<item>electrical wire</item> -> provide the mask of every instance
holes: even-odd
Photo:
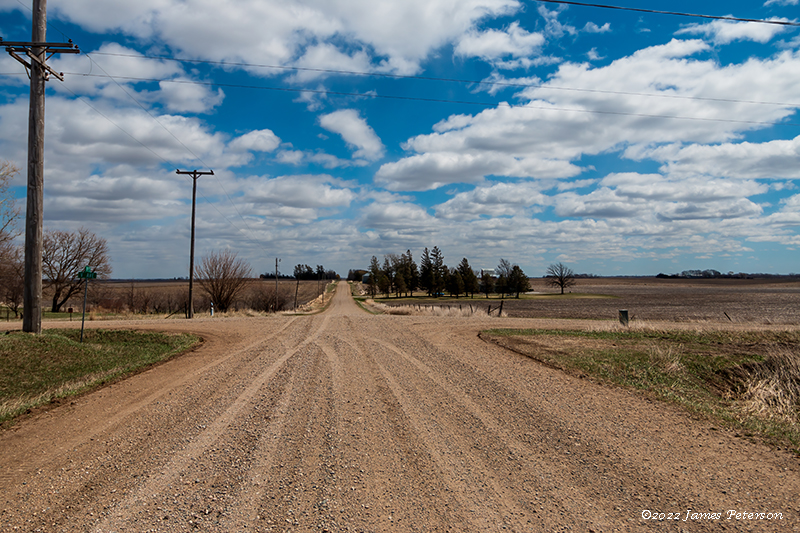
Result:
[[[396,95],[384,95],[373,93],[356,93],[318,89],[278,87],[274,87],[258,85],[232,84],[213,82],[203,82],[188,80],[177,80],[144,78],[117,76],[116,78],[124,80],[165,83],[189,84],[218,87],[286,92],[306,93],[365,98],[373,98],[432,103],[440,103],[466,105],[486,107],[503,107],[519,109],[528,109],[548,111],[561,111],[593,114],[681,120],[688,120],[710,122],[733,123],[773,126],[785,126],[800,127],[800,123],[744,120],[700,117],[662,115],[591,109],[569,108],[528,104],[514,106],[505,102],[483,102],[463,100],[419,97]],[[77,73],[68,73],[72,75],[94,77],[105,77],[97,75],[88,75]]]
[[[115,82],[118,87],[168,133],[196,159],[204,166],[209,166],[176,136],[131,94],[102,68],[87,52],[86,54],[91,63],[104,72],[105,76]],[[210,205],[235,229],[246,237],[259,248],[263,246],[254,240],[251,228],[216,175],[213,176],[236,212],[244,223],[251,235],[247,235],[231,221],[201,192],[201,197]],[[62,82],[62,86],[76,98],[92,109],[122,132],[161,160],[174,168],[178,167],[164,158],[140,141],[86,100],[78,95]],[[47,20],[47,26],[52,28],[62,34],[65,39],[69,39],[69,35]],[[17,0],[20,6],[32,12],[30,7]],[[191,179],[187,175],[186,179]]]
[[[135,142],[153,155],[167,165],[173,168],[179,167],[146,145],[100,110],[86,99],[73,91],[67,84],[62,82],[62,86],[75,97],[76,100],[80,101],[99,115]],[[207,198],[201,191],[200,196],[207,203],[227,222],[238,232],[247,238],[252,243],[259,247],[263,247],[262,244],[256,241],[233,223],[225,214],[220,211],[218,207]],[[191,180],[192,178],[185,176],[186,180]]]
[[[681,12],[668,11],[601,4],[559,0],[533,0],[542,3],[550,3],[576,6],[609,9],[626,11],[678,16],[729,21],[768,24],[800,27],[800,22],[772,19],[760,19],[742,18],[730,16],[719,16]]]
[[[111,76],[87,53],[87,56],[93,65],[95,65],[110,79],[134,102],[182,146],[199,162],[206,168],[210,168],[210,165],[206,164],[203,159],[184,143],[152,113],[143,105],[127,90]],[[215,173],[214,178],[226,197],[249,231],[252,233],[252,230],[246,220],[238,209],[217,175]]]
[[[696,117],[688,117],[540,106],[530,105],[512,106],[506,103],[493,103],[460,100],[392,95],[365,94],[336,91],[192,81],[111,76],[87,53],[91,62],[102,71],[104,75],[69,73],[73,75],[107,78],[113,81],[130,98],[197,160],[208,167],[197,154],[176,136],[116,80],[124,80],[161,83],[181,83],[208,86],[346,96],[365,98],[373,98],[495,107],[506,106],[510,107],[554,111],[586,113],[679,120],[692,120],[763,125],[800,126],[794,123],[768,122]],[[119,56],[244,67],[249,68],[263,68],[336,74],[461,83],[478,85],[570,91],[631,96],[657,97],[720,102],[799,107],[795,104],[686,96],[610,91],[592,89],[546,86],[542,84],[523,84],[507,82],[496,82],[422,76],[414,76],[385,73],[346,71],[338,70],[201,60],[195,60],[158,56],[147,56],[94,52],[93,55]],[[718,16],[638,8],[601,4],[555,0],[534,0],[540,2],[647,13],[741,22],[771,24],[798,27],[800,23],[794,21],[751,19],[728,16]],[[84,98],[79,96],[66,85],[62,84],[70,93],[160,160],[174,167],[171,162],[137,139]],[[258,246],[255,241],[238,227],[201,193],[202,197],[233,227]],[[252,230],[217,177],[217,182],[251,234]],[[55,27],[53,28],[66,37],[66,33]]]
[[[310,72],[358,76],[433,81],[516,88],[527,88],[607,94],[630,96],[637,96],[717,102],[738,103],[796,107],[800,107],[799,103],[772,102],[677,95],[630,92],[556,86],[539,83],[520,83],[452,78],[394,74],[388,73],[355,71],[289,66],[285,66],[219,61],[178,58],[167,56],[156,56],[100,52],[93,52],[93,55],[164,60],[180,62],[219,65],[228,67],[233,66],[249,68],[260,68],[304,72]],[[142,79],[142,81],[169,81],[167,80],[154,80]],[[80,73],[68,73],[74,75],[89,75]]]

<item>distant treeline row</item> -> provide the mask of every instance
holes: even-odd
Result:
[[[277,278],[282,279],[311,280],[332,280],[339,279],[339,275],[335,271],[327,269],[321,265],[317,265],[315,269],[306,264],[299,264],[294,267],[293,276],[279,274]],[[275,272],[267,272],[260,275],[260,279],[275,279]]]
[[[435,245],[432,250],[424,249],[419,265],[416,264],[409,249],[405,254],[387,254],[382,265],[376,257],[372,255],[369,270],[349,270],[348,280],[365,282],[371,295],[375,297],[377,293],[413,296],[414,291],[420,290],[434,297],[442,296],[446,292],[453,296],[468,295],[473,296],[477,292],[486,294],[495,293],[519,295],[530,290],[529,279],[518,265],[514,265],[502,258],[493,275],[482,271],[480,276],[470,265],[467,258],[463,258],[457,267],[449,267],[444,264],[444,258],[440,249]]]
[[[656,278],[679,279],[745,279],[768,278],[775,278],[796,277],[800,276],[799,274],[791,273],[787,275],[760,273],[742,273],[744,272],[735,273],[731,271],[727,273],[722,273],[716,270],[710,269],[705,270],[685,270],[678,274],[669,274],[659,273]]]

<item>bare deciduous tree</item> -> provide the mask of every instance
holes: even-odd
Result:
[[[252,287],[247,299],[249,307],[257,311],[270,312],[276,312],[285,309],[289,301],[286,295],[282,294],[276,295],[274,285],[270,282],[257,281],[255,286]]]
[[[107,279],[112,271],[108,254],[107,241],[82,227],[78,232],[71,232],[55,230],[45,232],[43,238],[43,272],[46,286],[52,291],[52,312],[58,312],[67,300],[81,290],[83,280],[78,279],[78,274],[87,266],[91,266],[98,278]]]
[[[556,264],[552,264],[548,267],[546,276],[548,285],[556,287],[560,287],[562,295],[565,289],[572,286],[576,283],[574,276],[574,272],[567,266],[559,262]]]
[[[506,293],[512,292],[509,288],[509,281],[513,267],[509,260],[501,258],[496,269],[497,278],[495,282],[495,290],[500,293],[502,298],[504,298]]]
[[[15,316],[19,316],[19,310],[22,303],[24,287],[24,266],[22,249],[8,242],[0,245],[0,286],[2,289],[0,296],[5,304],[14,312]]]
[[[251,267],[242,259],[238,258],[236,253],[229,250],[225,250],[218,252],[212,252],[203,258],[197,269],[198,282],[208,295],[216,308],[221,312],[227,311],[234,302],[236,298],[246,286],[248,279],[251,275]]]
[[[19,233],[15,225],[20,213],[13,196],[9,190],[10,181],[19,171],[17,167],[7,160],[0,162],[0,246],[9,244]]]

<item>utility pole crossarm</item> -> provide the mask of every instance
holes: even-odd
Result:
[[[0,37],[0,46],[5,46],[7,52],[30,71],[32,67],[32,63],[27,61],[18,54],[23,53],[45,70],[45,79],[48,80],[48,75],[52,75],[63,82],[64,80],[63,74],[56,71],[46,64],[46,59],[57,53],[80,53],[79,47],[70,41],[65,43],[29,42],[4,41]],[[41,54],[46,54],[47,58],[40,57]]]
[[[199,176],[204,175],[214,175],[213,170],[209,171],[196,171],[198,170],[186,171],[176,170],[176,174],[183,175],[188,175],[192,177],[195,181]]]

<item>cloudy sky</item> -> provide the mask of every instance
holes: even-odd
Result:
[[[579,273],[646,275],[690,269],[781,273],[798,272],[800,237],[800,27],[740,22],[511,0],[49,0],[47,40],[78,43],[83,54],[54,56],[49,63],[66,77],[48,82],[46,109],[45,227],[63,229],[89,228],[108,240],[116,278],[179,277],[188,273],[192,180],[174,170],[214,170],[198,180],[197,255],[228,247],[247,259],[256,273],[272,270],[277,256],[285,273],[298,263],[321,264],[342,274],[367,265],[370,257],[440,246],[449,265],[467,257],[475,268],[495,266],[502,257],[520,265],[530,276],[542,276],[550,263],[562,261]],[[22,66],[5,53],[0,58],[0,157],[25,168],[29,81]],[[743,18],[800,21],[800,0],[668,1],[648,2],[647,8]],[[4,40],[30,41],[30,0],[0,0],[0,35]],[[17,197],[24,199],[24,171],[15,181]],[[639,2],[622,0],[614,4],[641,7]]]

